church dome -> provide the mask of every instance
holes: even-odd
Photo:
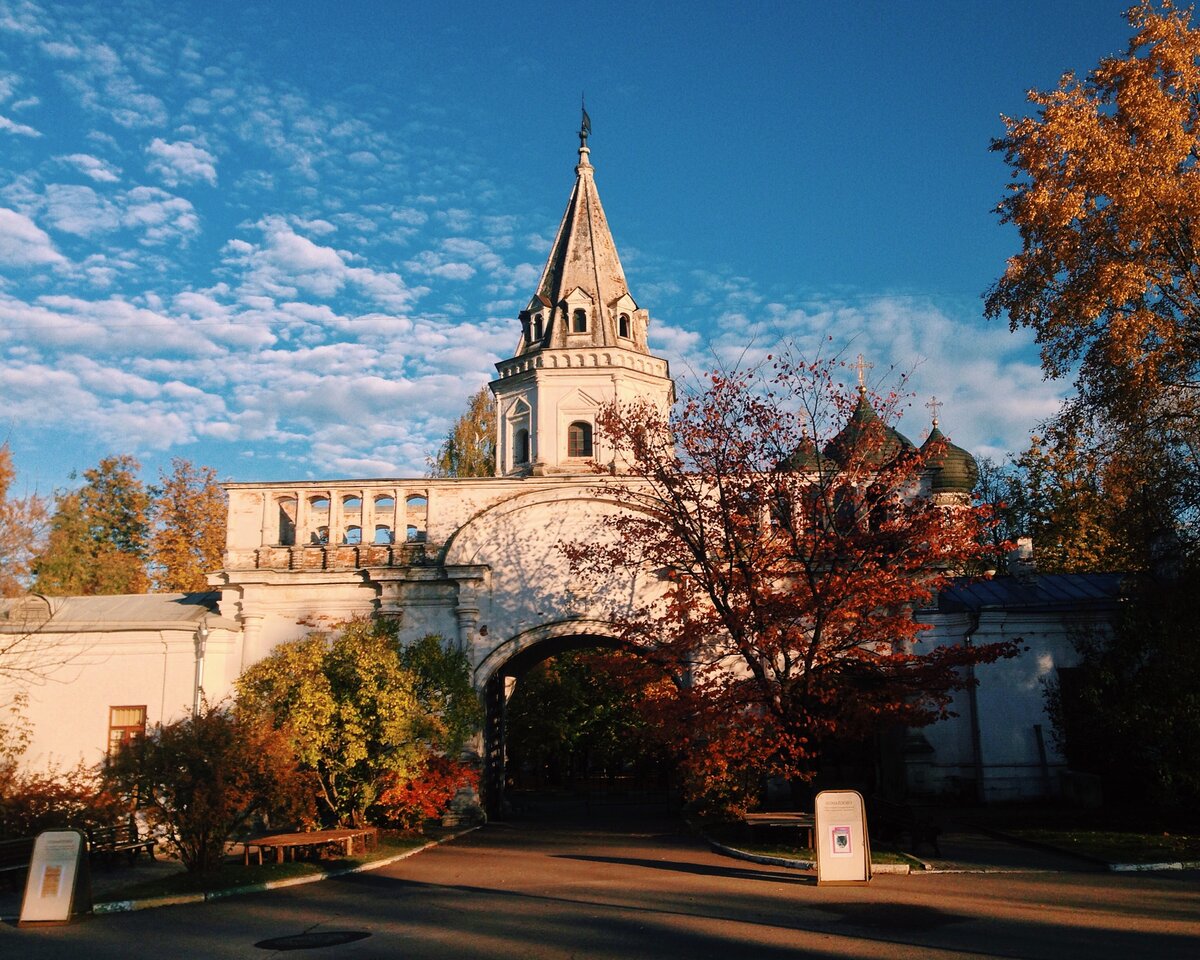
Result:
[[[867,398],[865,390],[860,388],[859,399],[848,423],[826,446],[824,453],[826,457],[840,464],[844,464],[856,454],[870,465],[879,466],[889,462],[902,452],[916,450],[915,445],[901,433],[880,420]]]
[[[806,436],[791,454],[784,458],[779,464],[779,469],[784,471],[801,472],[812,472],[820,469],[825,461],[816,443],[810,438]]]
[[[932,471],[932,489],[934,493],[944,492],[969,493],[973,490],[978,479],[978,466],[972,455],[965,450],[949,442],[941,432],[935,419],[931,432],[921,447],[922,452],[926,451],[931,445],[939,442],[943,444],[942,450],[927,461],[927,468]]]

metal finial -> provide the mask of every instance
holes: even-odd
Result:
[[[582,115],[579,133],[581,149],[587,146],[587,139],[591,132],[591,123],[590,118],[586,109],[586,104],[583,96],[581,93],[581,111]]]
[[[864,356],[860,353],[852,367],[857,372],[858,386],[861,393],[866,391],[865,372],[873,368],[875,364],[866,362]]]
[[[931,396],[929,400],[925,405],[930,411],[932,416],[932,425],[936,428],[939,424],[939,419],[938,415],[941,407],[945,404],[938,400],[935,396]]]

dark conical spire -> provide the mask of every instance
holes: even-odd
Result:
[[[591,120],[583,110],[575,184],[533,298],[522,317],[527,332],[521,350],[586,346],[621,347],[646,353],[645,316],[630,295],[626,279],[597,190],[587,142],[591,131]]]

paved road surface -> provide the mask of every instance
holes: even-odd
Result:
[[[666,958],[869,958],[956,957],[1153,960],[1200,957],[1200,877],[1196,873],[1113,875],[1097,871],[877,877],[869,887],[817,887],[810,876],[728,859],[712,853],[669,821],[571,827],[493,824],[461,839],[372,873],[220,902],[101,917],[66,927],[19,930],[0,926],[0,959],[57,960],[256,958],[276,952],[255,944],[268,939],[300,935],[359,934],[361,940],[298,950],[288,956],[331,958]]]

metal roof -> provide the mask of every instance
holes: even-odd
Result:
[[[210,592],[56,597],[33,595],[0,601],[0,630],[25,627],[37,622],[41,630],[78,630],[85,626],[90,629],[151,627],[184,629],[206,618],[210,627],[238,629],[238,625],[219,616],[217,603],[220,597],[219,592]]]
[[[1031,577],[1002,576],[989,579],[960,579],[940,593],[936,608],[941,612],[976,611],[986,608],[1021,609],[1075,608],[1115,604],[1122,598],[1125,575],[1120,573],[1088,573],[1084,574],[1035,574]]]

